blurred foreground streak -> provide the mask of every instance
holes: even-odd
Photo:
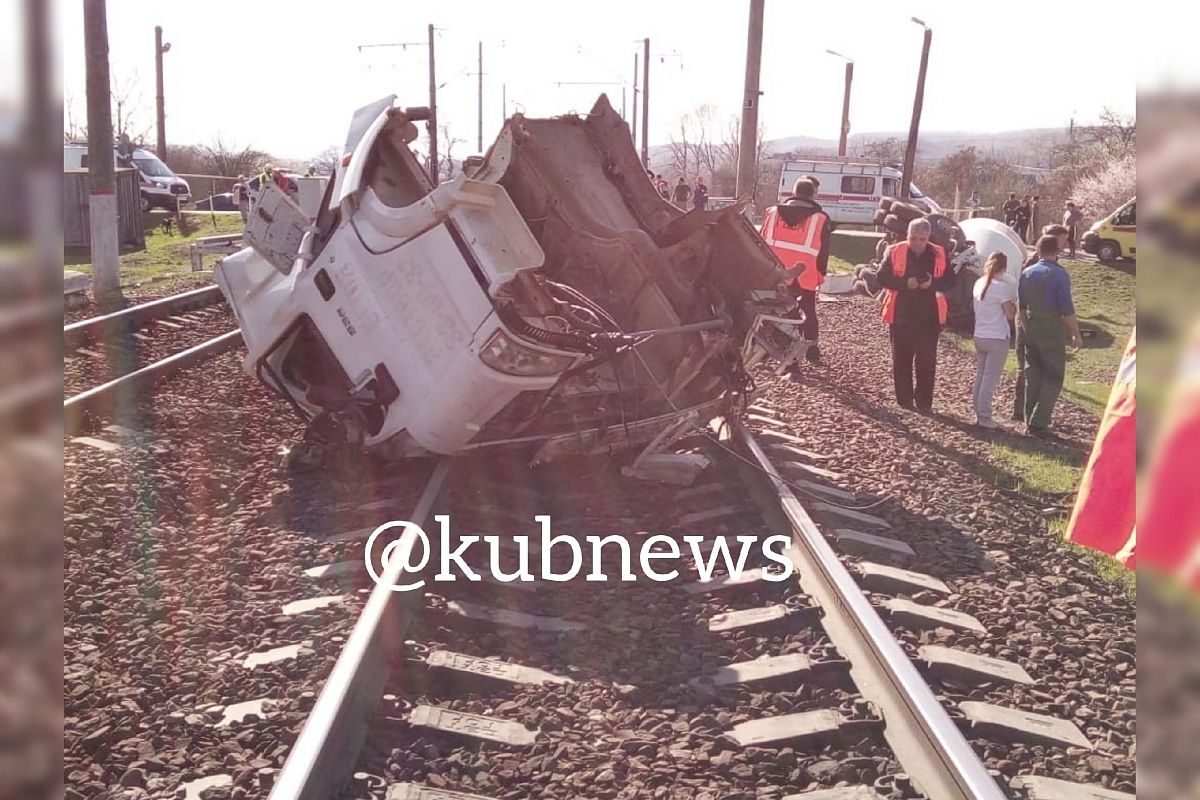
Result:
[[[40,0],[0,1],[0,45],[5,67],[0,73],[0,610],[0,799],[62,797],[62,473],[59,398],[61,391],[61,248],[58,150],[62,115],[51,67],[53,4]]]
[[[1139,437],[1138,547],[1139,721],[1138,797],[1158,799],[1200,797],[1200,760],[1195,757],[1200,728],[1200,444],[1200,95],[1171,92],[1139,97],[1138,203],[1145,209],[1138,288],[1139,362]]]
[[[1131,570],[1136,564],[1136,526],[1135,522],[1136,490],[1136,335],[1136,330],[1131,336],[1114,382],[1092,451],[1082,477],[1075,505],[1067,528],[1066,539],[1111,555]]]

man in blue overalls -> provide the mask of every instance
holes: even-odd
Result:
[[[1071,294],[1070,275],[1057,261],[1060,250],[1058,237],[1043,234],[1037,245],[1039,260],[1021,273],[1018,288],[1019,317],[1025,351],[1025,390],[1024,417],[1028,434],[1043,438],[1050,437],[1050,423],[1053,409],[1063,386],[1066,363],[1066,333],[1070,332],[1075,350],[1083,346]]]

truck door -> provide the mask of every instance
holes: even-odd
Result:
[[[1132,201],[1114,215],[1111,223],[1113,234],[1113,238],[1117,240],[1121,247],[1122,252],[1131,255],[1136,254],[1136,201]]]

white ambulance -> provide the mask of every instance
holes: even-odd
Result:
[[[796,179],[811,175],[819,180],[819,186],[816,199],[833,223],[841,225],[873,225],[874,215],[882,197],[899,197],[902,172],[894,167],[875,164],[832,161],[805,160],[784,162],[779,187],[779,202],[789,198]],[[932,214],[944,214],[941,207],[912,184],[910,188],[910,202]]]
[[[186,204],[191,201],[190,185],[175,173],[151,151],[143,148],[131,147],[122,152],[119,148],[114,148],[114,156],[118,167],[137,169],[138,173],[142,210],[147,212],[156,207],[171,211],[175,211],[177,203]],[[88,145],[86,141],[74,141],[63,144],[64,169],[86,169],[88,165]]]

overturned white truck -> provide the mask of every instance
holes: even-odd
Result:
[[[435,188],[410,148],[426,110],[395,108],[392,96],[356,113],[342,161],[315,221],[307,218],[281,194],[267,194],[255,208],[246,236],[253,245],[219,264],[216,279],[237,315],[247,347],[245,369],[285,398],[308,423],[311,441],[351,443],[387,457],[453,453],[487,447],[523,446],[540,462],[568,454],[607,452],[649,440],[691,411],[702,421],[734,409],[751,389],[746,366],[768,354],[787,360],[804,351],[793,324],[782,318],[794,309],[782,287],[783,268],[737,208],[685,214],[659,198],[636,155],[625,123],[602,96],[587,116],[509,120],[480,165]]]

